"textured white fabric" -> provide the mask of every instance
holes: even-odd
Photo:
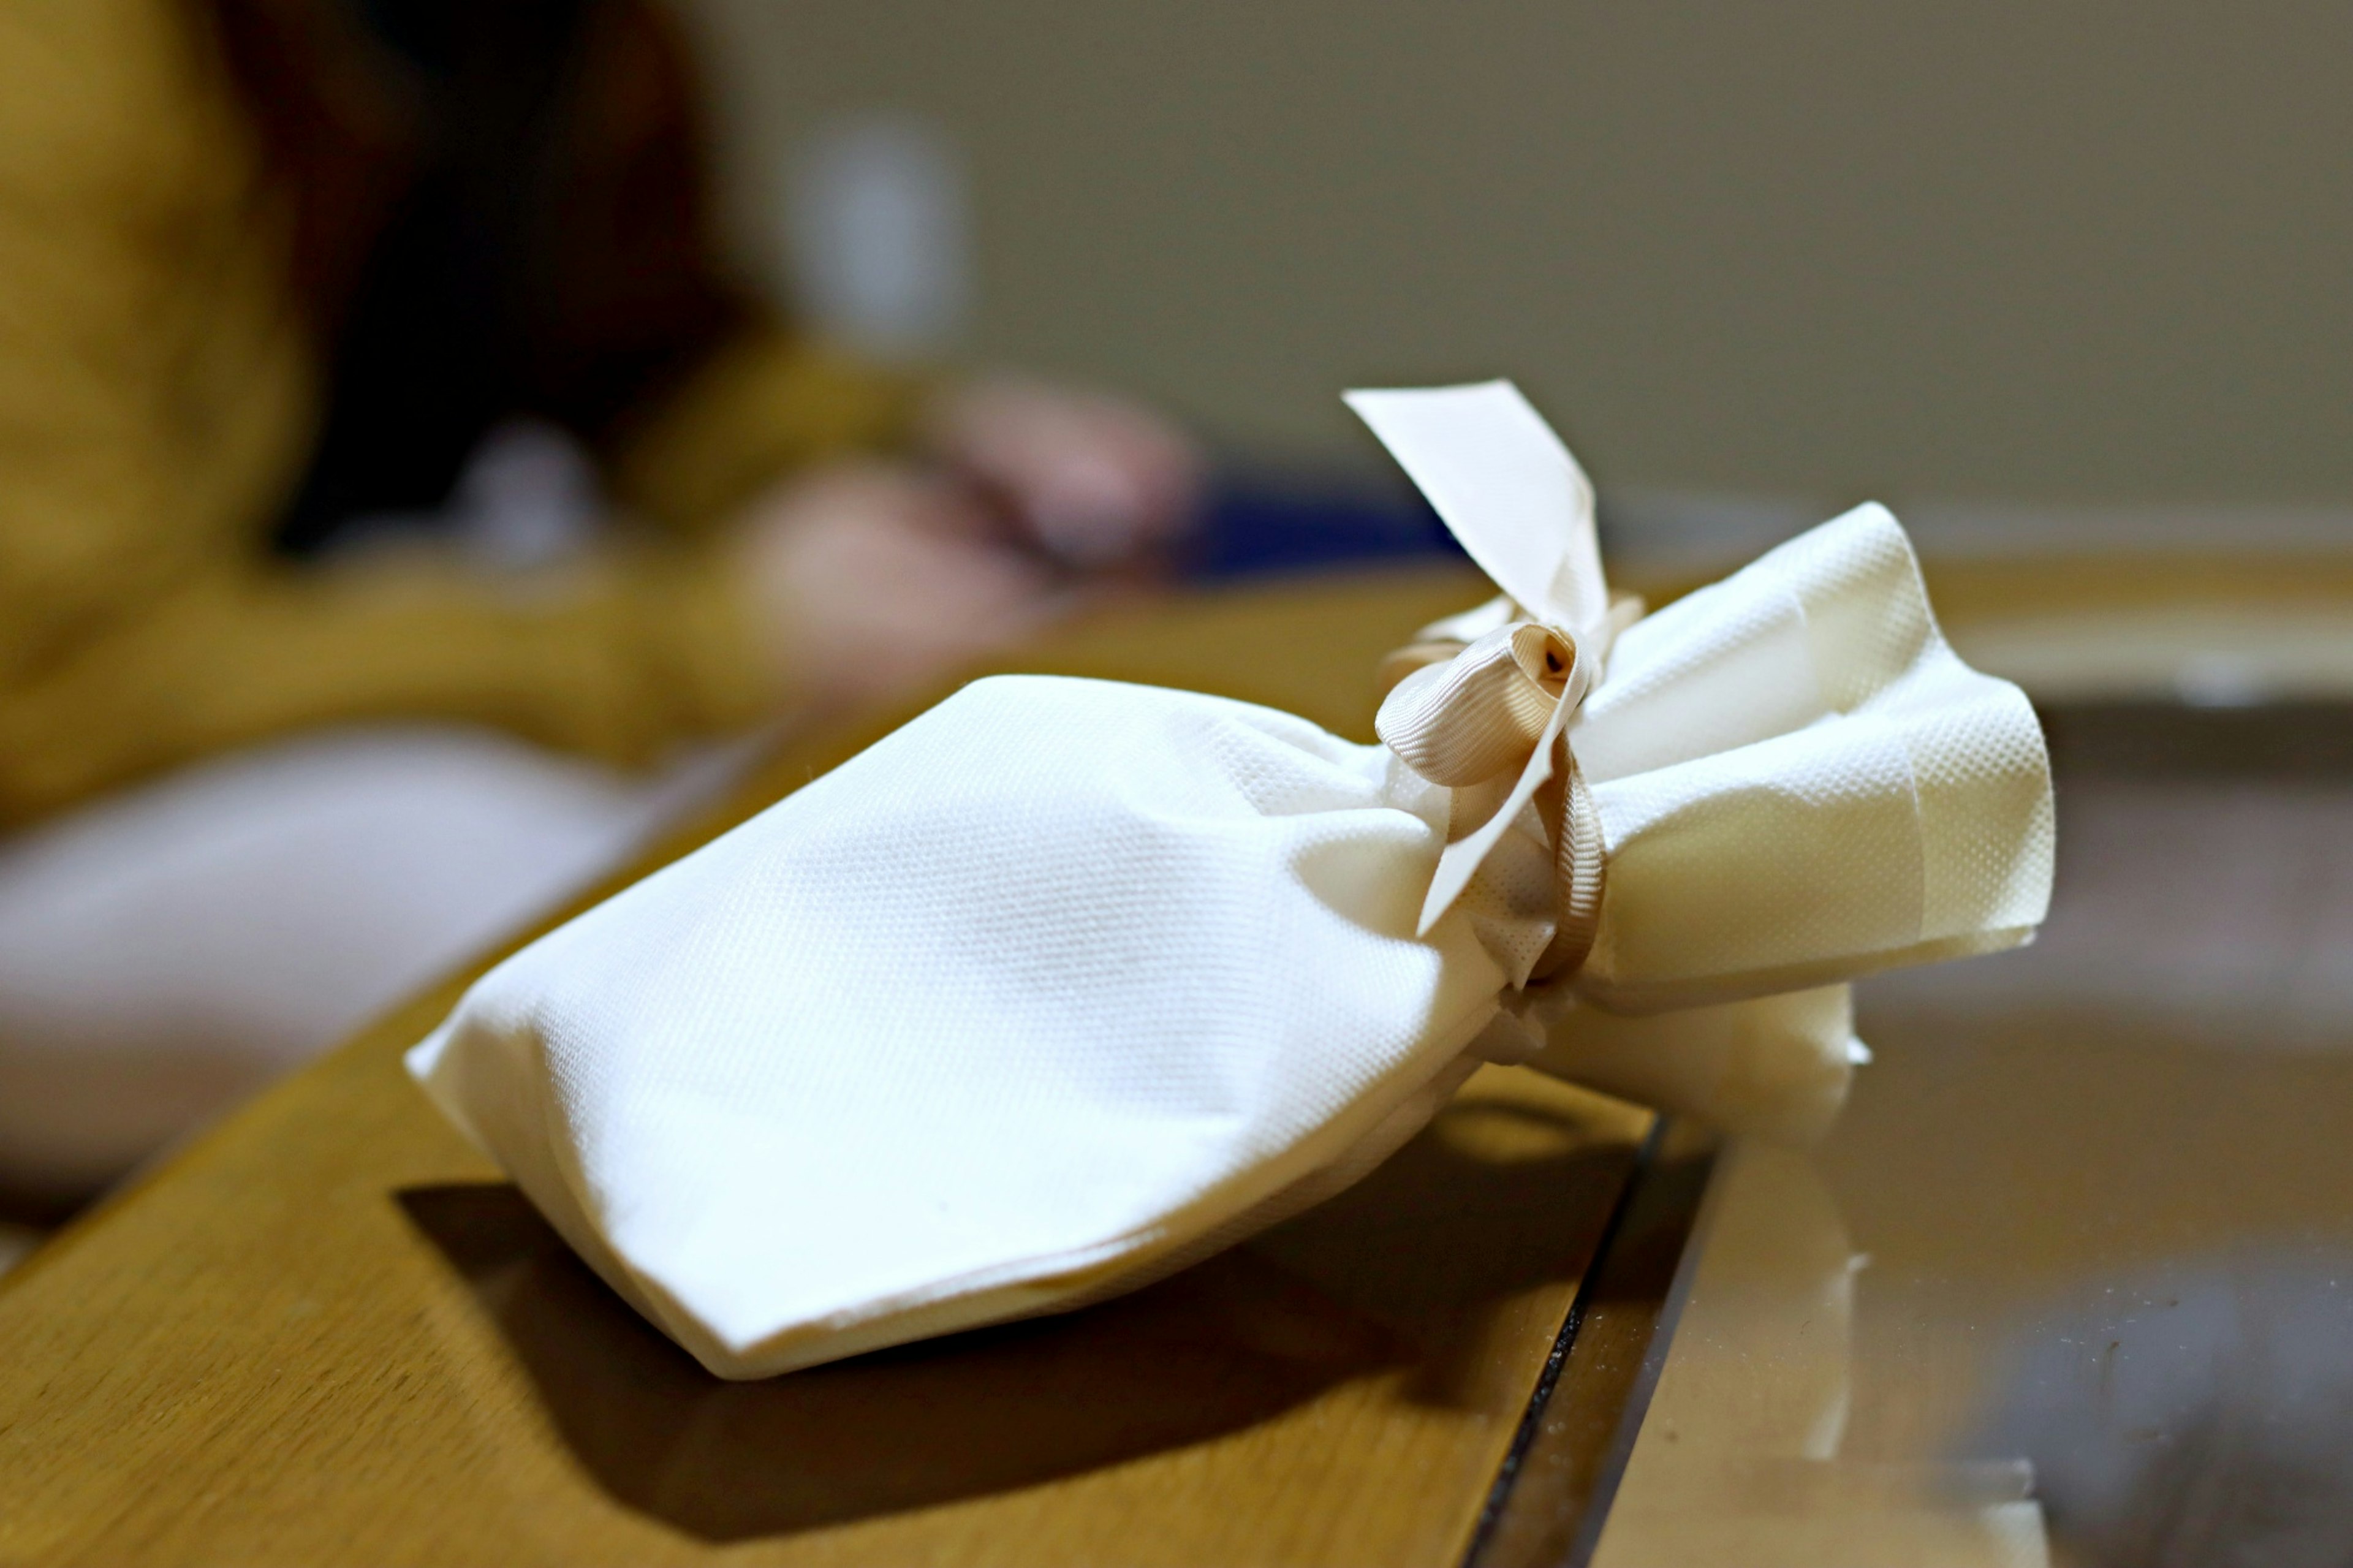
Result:
[[[554,932],[491,972],[410,1059],[413,1072],[614,1286],[717,1373],[752,1377],[1125,1289],[1339,1189],[1409,1137],[1479,1059],[1529,1060],[1774,1131],[1808,1131],[1835,1104],[1852,1050],[1841,978],[1894,962],[2021,941],[2048,895],[2051,827],[2039,733],[2017,693],[1959,667],[1936,636],[1901,530],[1866,508],[1626,633],[1571,736],[1593,778],[1610,850],[1599,940],[1582,973],[1536,992],[1518,989],[1551,936],[1554,861],[1535,810],[1507,799],[1459,895],[1422,920],[1458,802],[1381,748],[1354,746],[1286,714],[1195,693],[1037,676],[980,681],[738,829]],[[1447,471],[1451,525],[1589,528],[1526,501],[1482,511],[1481,474],[1415,418],[1430,406],[1487,462],[1576,510],[1550,432],[1488,389],[1382,409],[1423,473]],[[1603,584],[1560,542],[1509,551],[1510,566],[1595,635]],[[1612,1025],[1599,1008],[1708,1007],[1706,1012]],[[1813,997],[1729,1002],[1803,984]]]
[[[1937,632],[1908,542],[1886,509],[1867,504],[1780,547],[1725,582],[1687,596],[1626,631],[1571,740],[1602,816],[1610,880],[1595,948],[1577,983],[1581,994],[1619,1011],[1651,1011],[1822,984],[1892,965],[2009,947],[2027,940],[2047,908],[2056,838],[2047,758],[2037,718],[2018,689],[1964,666]]]
[[[1018,676],[979,682],[757,818],[557,931],[491,973],[414,1061],[430,1089],[618,1288],[719,1373],[754,1375],[1052,1303],[1213,1231],[1336,1160],[1460,1056],[1505,982],[1460,916],[1423,941],[1413,921],[1443,837],[1436,795],[1377,748],[1350,745],[1296,718],[1208,696],[1091,681]]]
[[[1841,984],[1677,1012],[1626,1016],[1577,1006],[1562,993],[1536,999],[1530,1010],[1529,1065],[1555,1076],[1746,1135],[1781,1143],[1806,1144],[1826,1132],[1845,1102],[1853,1068],[1870,1057],[1853,1033],[1852,987]]]
[[[1605,618],[1609,599],[1594,521],[1594,489],[1574,457],[1513,383],[1498,381],[1456,387],[1352,391],[1344,397],[1415,482],[1466,552],[1504,594],[1542,621],[1583,638]]]

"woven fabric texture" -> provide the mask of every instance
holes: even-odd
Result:
[[[2048,763],[2039,722],[2021,690],[1963,665],[1936,629],[1910,543],[1885,508],[1866,504],[1779,547],[1739,573],[1636,624],[1617,640],[1608,676],[1570,735],[1602,818],[1609,880],[1595,948],[1577,981],[1580,994],[1615,1011],[1653,1011],[1820,985],[1889,966],[2023,942],[2047,909],[2056,839]]]
[[[981,681],[765,814],[554,932],[489,973],[413,1061],[437,1099],[499,1159],[607,1279],[718,1373],[749,1376],[1057,1303],[1215,1231],[1346,1153],[1450,1065],[1493,1014],[1504,980],[1462,917],[1418,940],[1414,918],[1442,841],[1442,820],[1416,812],[1434,795],[1377,748],[1350,746],[1293,717],[1212,697],[1100,682],[1020,677]]]
[[[981,680],[769,811],[542,939],[489,973],[410,1058],[412,1072],[615,1288],[718,1374],[760,1376],[986,1321],[1070,1307],[1136,1285],[1339,1190],[1412,1135],[1478,1060],[1519,1060],[1756,1131],[1803,1137],[1833,1113],[1856,1055],[1843,980],[1883,966],[2021,942],[2043,914],[2052,864],[2050,789],[2039,729],[2020,693],[1963,667],[1937,635],[1908,542],[1883,510],[1861,508],[1624,632],[1570,731],[1606,843],[1606,889],[1591,956],[1566,980],[1525,984],[1554,931],[1556,868],[1525,776],[1488,828],[1449,841],[1461,795],[1289,715],[1197,693],[1038,676]],[[1599,557],[1498,535],[1590,499],[1572,459],[1507,386],[1379,397],[1379,421],[1487,559],[1603,647]],[[1441,858],[1477,840],[1458,897],[1433,900]],[[1481,486],[1500,473],[1521,489],[1492,508]]]

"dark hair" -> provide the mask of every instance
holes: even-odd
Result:
[[[638,404],[691,369],[748,309],[718,264],[709,224],[702,105],[691,54],[672,17],[647,0],[209,0],[226,58],[253,115],[274,181],[294,211],[290,279],[320,336],[329,395],[312,464],[278,532],[280,545],[298,553],[316,548],[355,513],[430,508],[445,497],[467,455],[492,423],[522,413],[556,421],[597,444]]]

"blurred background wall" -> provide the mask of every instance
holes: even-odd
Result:
[[[1077,6],[1041,0],[692,0],[719,86],[736,239],[750,268],[786,276],[786,191],[843,117],[887,110],[931,129],[969,180],[972,228],[967,353],[1098,377],[1160,396],[1243,451],[1303,462],[1372,463],[1334,396],[1345,384],[1513,374],[1562,423],[1607,489],[1760,497],[2291,509],[2303,528],[2353,519],[2353,11],[2339,0],[1932,5],[1839,0],[1767,5],[1301,0]]]

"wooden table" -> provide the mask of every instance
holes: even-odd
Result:
[[[1880,1053],[1839,1128],[1810,1155],[1734,1148],[1529,1074],[1493,1070],[1362,1188],[1254,1243],[1119,1303],[747,1385],[712,1381],[606,1292],[406,1082],[396,1059],[454,1000],[459,975],[196,1142],[0,1284],[0,1563],[1467,1563],[1469,1567],[2200,1563],[2281,1540],[2353,1546],[2353,713],[2327,683],[2353,666],[2353,575],[2290,564],[2149,576],[2088,567],[1932,574],[1957,644],[1995,668],[2075,669],[2065,649],[2093,637],[2107,660],[2059,712],[2062,882],[2046,941],[2025,953],[1866,984],[1861,1027]],[[1408,629],[1482,594],[1468,574],[1443,572],[1230,594],[1082,627],[1019,666],[1161,682],[1266,701],[1368,739],[1368,669]],[[2133,702],[2180,680],[2181,627],[2204,614],[2232,658],[2285,672],[2302,708],[2168,714]],[[852,752],[880,723],[788,744],[718,814],[648,859],[666,859]],[[2113,637],[2086,631],[2085,605],[2120,616]]]
[[[1520,1072],[1489,1069],[1408,1150],[1340,1202],[1147,1291],[1088,1311],[904,1349],[751,1385],[712,1380],[593,1279],[508,1184],[448,1127],[405,1079],[397,1058],[453,1002],[461,974],[277,1088],[59,1237],[0,1289],[0,1559],[9,1563],[1214,1563],[1451,1564],[1483,1541],[1485,1560],[1504,1568],[1533,1536],[1508,1527],[1510,1486],[1536,1434],[1536,1396],[1558,1380],[1592,1440],[1543,1447],[1546,1521],[1572,1515],[1628,1380],[1562,1353],[1579,1289],[1651,1126],[1645,1112]],[[1019,667],[1177,684],[1273,703],[1368,740],[1373,662],[1417,625],[1484,596],[1479,579],[1450,571],[1229,595],[1103,621],[1020,660]],[[720,813],[647,861],[665,860],[847,756],[883,724],[787,744]],[[1638,1359],[1649,1320],[1621,1301],[1600,1311]]]

